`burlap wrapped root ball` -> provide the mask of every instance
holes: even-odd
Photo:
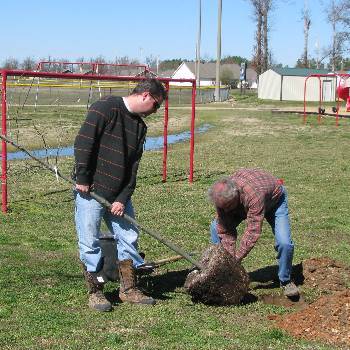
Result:
[[[203,253],[201,261],[202,270],[195,270],[189,273],[185,282],[185,289],[191,296],[193,302],[201,302],[210,305],[230,305],[239,304],[247,292],[249,285],[249,276],[243,267],[219,244],[211,246]]]

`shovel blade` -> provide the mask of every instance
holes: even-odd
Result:
[[[103,260],[103,266],[102,270],[105,276],[111,281],[119,281],[119,271],[117,259],[117,245],[115,240],[112,234],[108,232],[109,233],[101,233],[99,239],[102,252]]]

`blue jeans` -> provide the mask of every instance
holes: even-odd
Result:
[[[77,233],[80,259],[86,266],[88,272],[98,272],[102,267],[101,250],[98,238],[99,238],[102,218],[103,218],[108,228],[113,235],[117,243],[116,258],[121,261],[123,260],[132,259],[135,267],[144,263],[144,261],[138,252],[138,238],[139,234],[137,228],[120,217],[113,215],[102,205],[95,200],[89,195],[74,191],[75,201],[75,220]],[[125,206],[125,213],[134,219],[134,210],[130,199]]]
[[[294,244],[291,238],[291,233],[289,220],[288,201],[287,193],[284,187],[282,185],[283,193],[277,206],[269,212],[265,214],[265,217],[272,229],[275,239],[275,243],[274,247],[277,253],[277,257],[279,265],[278,271],[278,275],[280,282],[284,283],[291,280],[292,264],[294,249]],[[212,222],[210,226],[211,239],[212,243],[217,244],[221,242],[217,232],[217,222],[215,218]]]

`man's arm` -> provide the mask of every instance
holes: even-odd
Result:
[[[87,193],[92,182],[93,170],[91,166],[91,162],[94,156],[95,147],[99,140],[109,119],[108,105],[106,101],[98,101],[92,104],[87,114],[85,122],[82,125],[76,137],[74,145],[76,183],[77,183],[76,189]]]
[[[256,242],[259,238],[261,234],[262,227],[264,216],[264,212],[263,208],[259,204],[255,204],[250,208],[248,209],[246,222],[247,224],[246,228],[240,242],[240,246],[238,250],[236,255],[236,259],[240,261],[249,253],[254,246]]]
[[[146,134],[147,129],[145,129],[143,135],[141,136],[137,151],[129,173],[130,174],[128,182],[126,184],[123,189],[119,194],[116,199],[115,202],[119,202],[125,204],[131,197],[135,189],[136,185],[136,178],[139,165],[143,152],[144,142],[145,142]]]
[[[233,218],[232,213],[227,213],[217,207],[217,230],[221,243],[227,252],[229,252],[235,259],[236,253],[236,245],[237,235],[236,226],[237,224]]]

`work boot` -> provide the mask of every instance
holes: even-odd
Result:
[[[299,290],[297,286],[291,281],[287,281],[289,282],[281,283],[281,287],[285,296],[288,297],[295,297],[299,296]]]
[[[151,297],[147,296],[137,287],[136,282],[136,276],[132,260],[128,259],[129,260],[124,260],[119,262],[120,281],[120,287],[119,296],[122,301],[131,303],[140,304],[153,305],[157,302]]]
[[[89,293],[89,300],[88,305],[91,309],[103,312],[111,311],[112,307],[111,303],[107,300],[103,293],[103,289],[104,285],[103,283],[99,283],[97,279],[95,274],[90,272],[89,271],[88,273],[84,267],[84,276]]]
[[[152,274],[155,270],[155,264],[152,262],[146,262],[136,267],[135,271],[137,276],[138,274],[139,276]]]

